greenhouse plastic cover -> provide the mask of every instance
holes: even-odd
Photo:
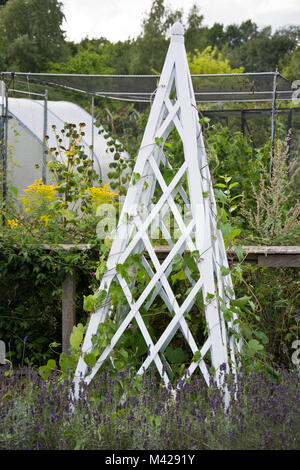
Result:
[[[47,104],[48,111],[47,116],[47,134],[49,138],[48,144],[49,148],[53,147],[57,147],[55,132],[52,126],[56,126],[56,132],[62,140],[61,144],[68,148],[68,138],[63,136],[60,132],[64,127],[65,123],[72,123],[78,126],[81,122],[86,124],[83,130],[86,133],[81,142],[87,155],[91,155],[90,145],[92,144],[92,116],[79,106],[71,102],[59,101],[48,101]],[[8,98],[8,115],[12,118],[14,118],[41,143],[43,142],[44,130],[44,101],[21,98]],[[109,164],[113,159],[112,154],[109,150],[105,138],[98,132],[103,128],[94,126],[94,150],[93,154],[94,164],[94,168],[101,177],[106,181],[106,176],[109,170]],[[129,156],[125,151],[123,156]]]

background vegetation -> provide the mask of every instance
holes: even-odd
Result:
[[[61,339],[61,283],[67,272],[74,268],[77,273],[77,321],[85,323],[88,313],[83,308],[83,300],[97,284],[95,273],[107,250],[97,239],[93,198],[100,197],[95,188],[100,188],[102,202],[107,197],[114,199],[113,191],[125,193],[123,178],[127,163],[119,159],[119,148],[113,139],[117,136],[134,160],[148,115],[149,109],[140,105],[124,104],[95,99],[96,113],[115,149],[115,156],[111,166],[110,189],[102,187],[100,181],[93,182],[88,156],[84,156],[80,147],[80,132],[70,126],[66,131],[72,136],[72,145],[66,167],[51,164],[56,183],[44,189],[38,182],[23,195],[24,214],[15,211],[16,195],[11,187],[6,208],[6,226],[0,233],[0,338],[8,338],[10,357],[17,366],[31,363],[39,365],[55,356],[54,349],[59,350]],[[225,126],[203,117],[199,112],[217,198],[223,218],[223,229],[238,230],[238,243],[243,244],[264,244],[299,245],[299,150],[297,138],[293,139],[293,147],[288,146],[284,119],[277,118],[274,170],[271,180],[268,172],[270,153],[269,128],[258,121],[244,135],[240,129],[240,123],[233,120]],[[102,37],[83,40],[77,44],[67,41],[62,29],[63,13],[62,4],[56,0],[9,0],[0,3],[0,69],[10,71],[99,74],[151,74],[160,72],[167,51],[170,25],[176,20],[182,20],[182,11],[172,11],[165,6],[164,0],[153,0],[150,11],[143,20],[141,34],[135,39],[113,43]],[[204,26],[204,16],[196,5],[190,10],[185,27],[185,41],[191,73],[265,72],[278,70],[292,80],[298,79],[300,27],[290,26],[272,32],[271,27],[259,28],[252,20],[226,26],[216,23],[211,27]],[[290,358],[286,351],[299,334],[299,282],[296,269],[263,269],[239,264],[233,273],[237,295],[254,295],[259,327],[269,337],[265,348],[277,363],[287,365]],[[69,242],[90,243],[92,248],[84,253],[45,252],[40,246],[42,242],[55,243]],[[89,110],[89,103],[74,93],[63,94],[52,90],[49,97],[59,99],[68,96]],[[172,158],[176,159],[183,150],[175,133],[171,138]],[[81,167],[80,178],[74,172],[74,166]],[[252,327],[257,327],[255,318]]]
[[[183,10],[174,11],[166,7],[164,0],[153,0],[151,9],[142,22],[142,31],[136,39],[112,43],[103,37],[82,40],[79,44],[65,40],[62,28],[63,16],[63,4],[56,0],[8,0],[0,3],[0,53],[2,70],[41,72],[89,73],[102,74],[108,73],[123,74],[148,74],[155,70],[160,71],[162,66],[168,45],[168,37],[170,26],[177,20],[183,21]],[[299,52],[300,26],[288,26],[272,31],[270,25],[260,29],[257,24],[250,20],[237,24],[224,25],[217,23],[210,27],[204,25],[204,18],[196,2],[189,12],[185,27],[185,41],[187,52],[193,56],[209,47],[221,54],[233,69],[243,67],[245,72],[265,72],[278,70],[292,80],[299,70]]]

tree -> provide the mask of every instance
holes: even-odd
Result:
[[[9,70],[22,71],[38,72],[42,71],[45,63],[52,60],[58,61],[64,59],[67,52],[67,48],[64,39],[64,33],[61,28],[64,17],[62,10],[62,3],[55,0],[9,0],[0,11],[0,23],[5,33],[5,42],[4,46],[7,53],[7,61],[6,65]]]
[[[207,39],[207,30],[209,29],[203,27],[202,24],[204,17],[200,12],[199,8],[195,3],[190,10],[188,14],[188,18],[187,23],[185,34],[185,46],[187,51],[193,54],[195,50],[203,50],[206,46],[210,44]]]
[[[298,46],[298,47],[295,51],[291,56],[289,64],[283,69],[282,74],[286,77],[292,81],[299,80],[300,78],[300,46]]]
[[[299,36],[296,28],[285,28],[278,30],[273,34],[271,26],[264,27],[260,31],[257,25],[249,20],[239,26],[235,25],[229,25],[226,30],[226,43],[222,50],[223,54],[228,58],[232,67],[244,66],[246,72],[262,72],[275,71],[280,61],[286,54],[290,54],[295,50]]]
[[[86,50],[81,46],[80,46],[77,54],[69,58],[69,60],[63,63],[57,63],[51,62],[47,63],[47,71],[50,73],[79,74],[92,74],[98,75],[114,74],[115,70],[107,65],[107,58],[101,54],[101,47],[99,52],[95,50],[92,46]]]
[[[243,72],[245,68],[241,67],[235,69],[231,68],[230,64],[228,59],[224,59],[221,53],[215,47],[214,49],[209,45],[205,50],[201,52],[196,50],[194,57],[188,52],[188,58],[189,66],[191,74],[211,74],[234,73]]]
[[[142,33],[133,44],[133,51],[132,62],[130,65],[130,73],[138,74],[151,73],[154,69],[160,72],[161,68],[162,68],[168,45],[167,36],[167,32],[174,22],[182,19],[182,11],[178,10],[174,12],[166,8],[164,4],[164,0],[153,0],[150,12],[147,17],[143,20],[142,27]]]
[[[132,46],[132,40],[129,39],[123,42],[119,41],[115,43],[111,43],[110,41],[102,37],[98,39],[91,39],[85,38],[80,42],[79,47],[83,47],[83,49],[90,51],[92,50],[103,56],[105,65],[113,69],[115,74],[120,75],[125,74],[123,75],[129,74],[129,72],[132,56],[133,47]]]
[[[208,29],[207,33],[207,37],[208,45],[211,45],[212,47],[216,47],[220,50],[225,41],[225,33],[223,24],[218,23],[214,23],[212,27]]]

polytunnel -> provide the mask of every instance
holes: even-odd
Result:
[[[25,98],[14,98],[8,97],[8,104],[7,162],[7,180],[18,189],[18,194],[35,180],[43,177],[43,161],[45,149],[44,145],[45,123],[45,101]],[[84,132],[85,134],[81,142],[84,152],[93,159],[94,169],[101,178],[104,185],[108,182],[109,165],[113,160],[113,153],[108,147],[107,142],[102,133],[98,133],[104,128],[95,126],[91,115],[77,104],[65,101],[47,101],[46,125],[46,133],[49,137],[48,144],[49,148],[57,146],[55,135],[57,132],[62,140],[61,145],[68,147],[68,138],[63,136],[60,132],[66,123],[71,123],[77,126],[81,123],[85,123]],[[46,180],[49,184],[49,174],[46,173]],[[51,127],[56,125],[56,133]],[[90,147],[93,143],[93,154]]]

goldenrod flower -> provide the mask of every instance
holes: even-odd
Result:
[[[43,222],[44,222],[44,223],[47,228],[49,221],[50,218],[48,216],[44,215],[43,215],[40,217],[40,221]]]
[[[46,185],[42,182],[42,178],[37,180],[35,180],[33,184],[28,186],[24,191],[25,194],[18,199],[23,202],[24,206],[24,210],[27,212],[32,212],[40,206],[53,201],[56,199],[56,187],[53,185]]]
[[[10,219],[6,221],[8,222],[7,223],[9,227],[14,227],[18,226],[18,224],[15,220],[11,219]]]
[[[92,200],[92,204],[95,206],[100,206],[98,205],[110,203],[119,196],[115,193],[108,188],[108,185],[105,185],[101,187],[92,187],[88,189],[89,195]]]

